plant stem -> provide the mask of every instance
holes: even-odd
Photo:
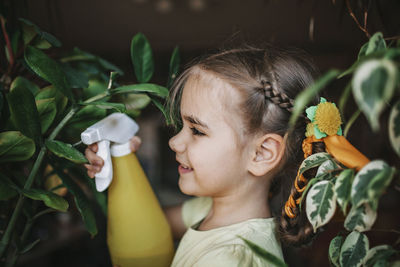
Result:
[[[5,232],[0,242],[0,258],[2,257],[8,245],[13,231],[14,231],[15,225],[21,213],[25,198],[21,193],[20,195],[13,213],[10,220],[8,224]],[[35,178],[47,150],[45,145],[43,144],[38,155],[26,182],[23,189],[29,189],[34,181]],[[67,114],[63,119],[57,126],[49,136],[49,140],[53,140],[65,125],[69,119],[71,119],[78,109],[77,107],[73,106]]]
[[[98,100],[106,97],[109,96],[109,93],[107,92],[100,94],[90,98],[83,102],[84,103],[89,103],[94,102]]]
[[[356,120],[360,114],[361,112],[361,110],[359,109],[354,113],[353,114],[347,123],[344,130],[343,135],[346,137],[350,128]]]

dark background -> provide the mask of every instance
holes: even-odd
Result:
[[[322,73],[332,68],[346,69],[356,60],[359,47],[369,39],[357,26],[349,14],[344,1],[332,1],[326,0],[306,1],[282,0],[278,1],[254,0],[109,0],[34,0],[28,1],[14,1],[14,15],[27,18],[44,30],[54,34],[63,44],[65,52],[76,46],[111,61],[125,71],[125,75],[119,79],[122,84],[135,82],[131,65],[129,48],[132,36],[139,32],[144,33],[152,45],[156,68],[152,82],[166,84],[169,60],[175,45],[180,47],[182,65],[211,49],[235,42],[263,43],[268,42],[278,45],[299,47],[308,52]],[[20,258],[19,266],[110,266],[105,239],[105,217],[97,210],[99,233],[93,240],[85,231],[78,216],[73,213],[44,216],[35,229],[35,234],[45,240],[30,253]],[[171,130],[165,127],[163,118],[153,106],[149,106],[138,120],[141,127],[139,134],[144,141],[138,155],[163,205],[176,204],[185,199],[177,187],[178,173],[174,155],[168,147],[168,140],[173,134]],[[360,18],[359,4],[371,2],[368,15],[368,32],[382,31],[385,37],[399,35],[400,23],[400,0],[382,1],[351,1],[354,10]],[[302,249],[285,249],[286,259],[290,266],[325,266],[329,264],[327,255],[329,242],[342,225],[339,217],[339,222],[332,222],[310,247]],[[389,145],[387,138],[372,133],[362,116],[354,126],[348,137],[351,142],[370,158],[385,158],[392,165],[400,165]],[[374,227],[378,229],[389,229],[399,227],[399,218],[395,211],[400,198],[390,190],[382,199],[379,217]],[[324,93],[333,100],[337,100],[346,83],[338,81]],[[384,232],[373,232],[368,235],[373,243],[387,242],[394,238],[392,234]],[[344,116],[347,120],[355,109],[354,103],[350,102]],[[384,129],[388,114],[382,115],[382,125]]]

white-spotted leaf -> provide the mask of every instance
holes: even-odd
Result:
[[[333,184],[329,181],[323,180],[313,185],[309,191],[307,195],[306,202],[306,214],[308,219],[312,225],[315,232],[320,227],[326,224],[333,216],[335,212],[336,206],[336,197],[335,193],[333,189]]]
[[[357,230],[355,231],[362,232],[370,230],[375,221],[377,217],[377,212],[371,208],[369,204],[365,203],[357,207],[353,205],[351,209],[345,220],[344,225],[347,230],[352,231]]]
[[[367,254],[364,260],[364,264],[366,267],[375,266],[375,264],[379,261],[383,260],[385,261],[394,254],[396,253],[396,249],[395,251],[391,246],[387,245],[380,245],[370,249],[367,253]]]
[[[337,164],[332,160],[327,160],[321,164],[318,168],[316,175],[316,177],[319,177],[324,174],[330,171],[334,170],[338,168]]]
[[[400,101],[398,101],[392,108],[389,119],[389,136],[392,147],[400,158]]]
[[[45,144],[48,149],[52,152],[59,157],[62,157],[79,164],[88,162],[84,155],[70,144],[64,143],[60,141],[52,140],[46,140]]]
[[[367,237],[363,234],[356,231],[353,231],[348,235],[343,244],[341,249],[340,256],[340,266],[361,266],[369,248],[369,242]]]
[[[354,75],[352,81],[353,95],[359,107],[363,112],[367,118],[373,130],[376,131],[379,129],[379,118],[381,113],[385,107],[386,103],[389,102],[392,96],[396,85],[397,69],[395,63],[388,59],[372,59],[366,61],[359,66]]]
[[[325,162],[327,160],[331,159],[331,157],[328,153],[322,152],[318,153],[313,154],[305,159],[301,164],[299,170],[300,174],[301,174],[310,169],[318,166]]]
[[[339,259],[340,255],[340,252],[343,241],[343,236],[337,236],[331,240],[329,247],[329,259],[332,265],[338,267],[340,267]]]
[[[372,208],[375,209],[375,204],[371,203],[378,200],[375,196],[379,195],[382,191],[382,189],[386,188],[387,180],[392,179],[387,175],[391,175],[393,169],[387,165],[388,164],[381,160],[375,160],[370,162],[361,169],[356,175],[353,182],[351,192],[351,201],[353,206],[358,206],[364,203],[370,202]],[[378,187],[372,188],[372,181]]]
[[[337,201],[343,212],[343,214],[346,214],[347,206],[350,200],[351,188],[354,177],[354,170],[350,169],[344,169],[339,175],[336,180],[335,185],[335,190],[337,198]]]

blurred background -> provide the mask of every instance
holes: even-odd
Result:
[[[368,10],[367,27],[370,34],[380,30],[386,38],[400,35],[400,0],[359,0],[355,1],[337,0],[206,0],[51,0],[7,1],[6,5],[15,16],[27,18],[41,28],[57,37],[63,44],[61,49],[68,51],[76,47],[100,56],[120,67],[126,74],[117,80],[122,84],[135,82],[130,56],[130,43],[132,36],[139,32],[145,34],[152,47],[155,60],[155,74],[151,82],[166,85],[170,57],[175,46],[179,46],[182,68],[194,58],[216,48],[234,43],[248,42],[258,44],[267,42],[280,46],[302,48],[309,54],[322,73],[332,68],[344,70],[354,63],[361,45],[369,39],[350,15],[349,3],[355,16],[363,19],[364,11]],[[33,250],[20,258],[17,266],[111,266],[106,244],[106,217],[97,210],[98,235],[92,239],[85,230],[78,215],[60,213],[48,215],[57,220],[47,220],[45,215],[37,224],[35,232],[43,241]],[[165,126],[165,121],[156,107],[149,105],[137,120],[141,128],[138,135],[144,140],[138,156],[162,204],[171,205],[183,202],[187,197],[180,193],[177,186],[178,174],[174,153],[168,148],[168,141],[173,135],[173,131]],[[301,249],[285,248],[285,258],[290,266],[328,266],[328,246],[333,234],[342,224],[339,219],[337,223],[331,222],[311,246]],[[359,118],[347,138],[366,155],[375,158],[384,157],[390,165],[398,165],[398,161],[387,141],[372,133],[364,118]],[[399,202],[398,195],[388,193],[382,200],[382,205],[376,227],[390,229],[391,225],[399,226],[399,216],[393,212]],[[324,94],[336,102],[344,84],[335,83]],[[374,242],[391,237],[386,232],[371,237]],[[348,118],[354,112],[355,106],[349,103],[345,113]]]

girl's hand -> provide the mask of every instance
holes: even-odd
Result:
[[[94,178],[96,173],[101,171],[102,168],[104,164],[104,162],[102,158],[96,155],[97,150],[98,152],[98,147],[97,142],[93,144],[88,146],[85,151],[85,155],[88,160],[90,164],[84,164],[84,165],[87,169],[87,173],[90,178]],[[139,148],[141,144],[141,140],[138,136],[134,136],[130,141],[130,148],[132,152],[136,152]]]

